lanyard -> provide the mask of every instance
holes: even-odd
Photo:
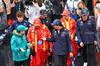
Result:
[[[63,18],[65,22],[65,23],[64,27],[68,29],[69,30],[70,30],[69,26],[70,16],[67,22],[64,18]]]
[[[37,52],[37,33],[34,28],[36,27],[33,26],[34,33],[35,43],[35,52]],[[43,35],[44,37],[44,33],[45,25],[43,25]],[[45,52],[45,41],[43,41],[44,50]]]

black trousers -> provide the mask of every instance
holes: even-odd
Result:
[[[88,62],[88,66],[96,66],[96,54],[95,45],[93,44],[85,44],[83,48],[82,46],[83,51],[82,55],[83,53],[83,60],[84,62]]]
[[[24,61],[15,61],[15,66],[22,66],[20,65],[26,66],[30,66],[30,61],[29,63],[30,59],[28,59]]]
[[[55,66],[67,66],[67,59],[68,55],[56,55],[54,56]]]

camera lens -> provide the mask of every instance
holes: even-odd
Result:
[[[82,10],[81,6],[79,9],[80,10]]]

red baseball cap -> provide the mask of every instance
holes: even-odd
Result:
[[[40,25],[41,24],[41,20],[39,18],[35,18],[37,19],[34,19],[34,24]]]
[[[70,15],[70,12],[68,10],[64,10],[62,14],[63,15]]]

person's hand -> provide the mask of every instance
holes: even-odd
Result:
[[[81,42],[80,45],[82,48],[84,46],[83,42]]]
[[[36,7],[37,5],[35,2],[31,2],[34,4],[32,5]]]
[[[16,5],[18,2],[15,0]]]
[[[73,53],[70,53],[70,57],[73,57]]]
[[[22,48],[19,49],[23,52],[24,52],[27,51]]]
[[[40,38],[43,40],[46,40],[46,38],[44,37]]]
[[[94,44],[97,45],[97,41],[94,41]]]
[[[77,14],[81,13],[81,10],[79,10],[78,9]]]
[[[4,32],[7,33],[8,33],[8,30],[6,28]]]
[[[28,12],[28,9],[25,9],[26,12]]]
[[[30,43],[28,43],[28,47],[32,47],[32,44]]]
[[[50,48],[50,52],[52,52],[52,50],[54,49]]]
[[[44,2],[46,5],[46,0]]]
[[[47,55],[48,56],[52,55],[48,52]]]
[[[98,33],[99,28],[97,27],[96,29]]]
[[[73,39],[74,35],[72,33],[71,37],[71,41]]]
[[[35,46],[35,43],[33,42],[32,41],[32,45]]]
[[[28,11],[28,9],[25,9],[25,11],[28,15],[29,14]]]
[[[60,4],[63,4],[63,1],[61,1]]]

